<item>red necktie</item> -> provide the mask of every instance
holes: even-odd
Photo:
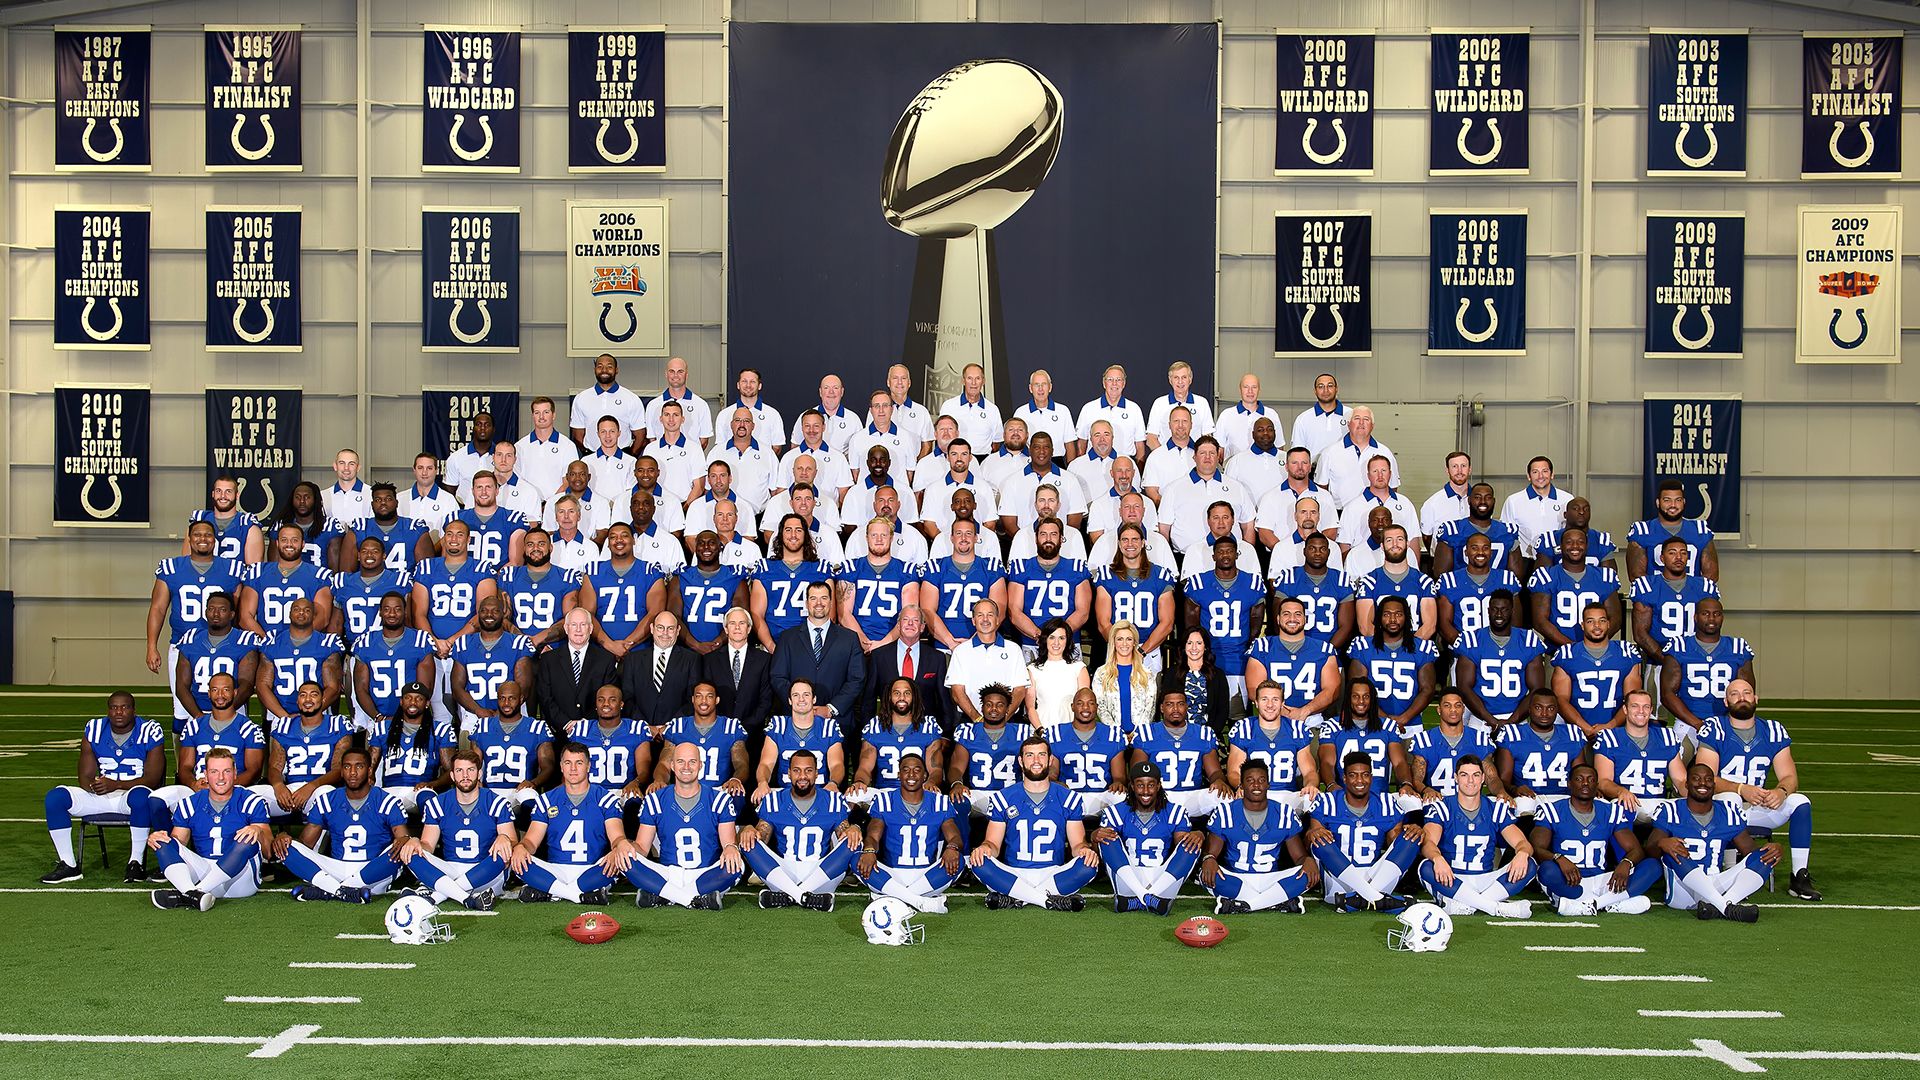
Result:
[[[913,655],[912,650],[903,650],[902,673],[902,677],[906,678],[910,680],[914,678],[914,672]]]

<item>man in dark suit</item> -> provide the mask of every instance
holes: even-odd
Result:
[[[536,656],[534,663],[534,697],[541,719],[559,733],[575,720],[594,715],[594,698],[600,686],[618,683],[617,662],[611,653],[592,638],[594,622],[591,613],[586,608],[575,608],[568,613],[563,623],[565,637]]]
[[[785,709],[794,680],[809,679],[815,688],[816,714],[839,723],[842,733],[858,733],[865,720],[859,702],[865,680],[865,659],[853,632],[831,620],[832,588],[827,582],[810,583],[806,593],[807,620],[783,632],[776,643],[771,675],[775,709]]]
[[[714,684],[719,694],[719,714],[735,719],[748,729],[750,736],[763,730],[772,711],[771,655],[753,643],[752,616],[742,608],[734,608],[725,615],[723,642],[703,658],[702,679]]]
[[[656,616],[651,630],[652,642],[648,647],[628,653],[622,666],[620,682],[627,706],[626,715],[656,729],[690,711],[691,692],[700,675],[701,659],[692,648],[678,644],[682,622],[674,612],[664,611]]]
[[[925,712],[937,720],[944,734],[951,735],[950,698],[946,688],[947,658],[923,638],[924,618],[918,605],[905,605],[900,615],[897,640],[877,648],[866,656],[866,677],[859,706],[865,716],[883,715],[885,710],[881,699],[895,679],[910,673],[919,691]]]

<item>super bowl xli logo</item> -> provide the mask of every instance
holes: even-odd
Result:
[[[638,297],[646,295],[647,285],[637,265],[595,267],[589,288],[592,297],[602,302],[597,324],[603,337],[612,343],[621,343],[631,338],[637,330],[637,318],[632,299],[621,302],[626,316],[625,330],[616,332],[609,327],[609,318],[614,309],[614,297]]]
[[[1845,271],[1822,275],[1819,279],[1819,293],[1843,299],[1855,299],[1873,294],[1880,285],[1879,275],[1855,271]],[[1841,338],[1839,330],[1845,309],[1837,305],[1833,308],[1827,331],[1830,341],[1839,348],[1849,350],[1858,348],[1867,339],[1868,327],[1864,306],[1857,306],[1852,311],[1857,324],[1857,332],[1850,340]]]

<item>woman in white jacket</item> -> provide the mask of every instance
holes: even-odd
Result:
[[[1155,717],[1156,680],[1139,648],[1138,629],[1129,623],[1121,622],[1114,626],[1110,637],[1107,661],[1091,677],[1098,704],[1100,721],[1119,726],[1123,735],[1131,737],[1136,727],[1145,725]]]

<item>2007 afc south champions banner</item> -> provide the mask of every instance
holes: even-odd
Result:
[[[1372,355],[1371,211],[1282,211],[1276,213],[1275,253],[1278,285],[1276,304],[1274,356],[1279,357],[1364,357]]]
[[[1530,168],[1528,113],[1530,85],[1530,34],[1526,28],[1475,30],[1434,30],[1431,35],[1431,66],[1430,175],[1524,175]]]
[[[1276,73],[1277,128],[1274,175],[1372,175],[1374,171],[1373,91],[1375,75],[1375,37],[1368,31],[1333,30],[1310,34],[1278,34]]]
[[[1526,346],[1526,293],[1527,215],[1525,211],[1488,211],[1468,209],[1430,210],[1430,285],[1428,351],[1430,355],[1522,355]]]
[[[1643,407],[1643,518],[1655,517],[1658,488],[1661,481],[1678,480],[1683,484],[1686,500],[1684,517],[1703,520],[1721,538],[1738,538],[1741,530],[1742,403],[1738,395],[1688,395],[1647,395]]]
[[[303,397],[300,387],[216,388],[206,390],[206,483],[209,488],[218,476],[231,476],[238,485],[238,507],[266,521],[285,511],[294,485],[299,479]]]
[[[1746,175],[1748,99],[1748,36],[1746,30],[1685,30],[1656,28],[1649,33],[1647,175],[1741,177]]]
[[[1897,179],[1901,177],[1902,65],[1904,39],[1901,31],[1836,33],[1807,31],[1803,40],[1803,97],[1801,167],[1802,179]]]
[[[150,523],[150,468],[151,390],[146,387],[91,385],[63,385],[54,387],[54,492],[52,521],[58,526],[143,527]]]
[[[635,173],[664,171],[666,164],[665,52],[666,34],[664,26],[568,27],[569,139],[569,173]]]
[[[1647,293],[1645,354],[1649,359],[1740,358],[1743,354],[1744,294],[1744,213],[1743,212],[1649,212],[1647,217],[1646,260]]]
[[[54,32],[55,67],[54,167],[56,171],[146,172],[152,171],[151,27],[103,26],[94,27],[60,26]]]
[[[424,88],[422,110],[422,170],[518,173],[521,166],[520,93],[522,32],[516,27],[427,26],[424,31]]]
[[[206,349],[212,351],[298,352],[302,349],[301,306],[301,209],[293,206],[209,206],[206,211]]]
[[[290,172],[302,170],[301,85],[302,34],[299,26],[205,27],[205,159],[208,172],[269,171]]]
[[[519,350],[520,240],[519,207],[422,207],[423,347],[424,351],[509,352]]]

